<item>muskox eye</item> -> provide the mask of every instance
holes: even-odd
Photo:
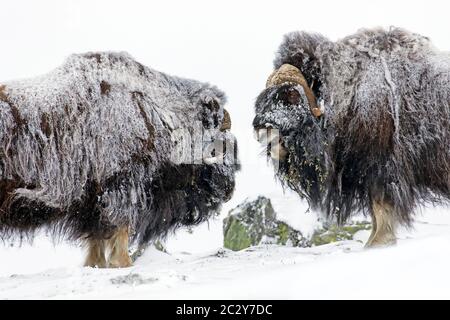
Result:
[[[289,88],[287,94],[287,100],[289,104],[294,105],[298,105],[300,102],[300,94],[296,89],[292,88]]]
[[[290,87],[286,87],[282,89],[283,90],[279,93],[279,97],[285,104],[290,105],[299,105],[300,103],[301,97],[299,92],[296,88]]]

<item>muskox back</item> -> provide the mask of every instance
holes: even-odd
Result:
[[[191,128],[201,113],[199,109],[210,100],[216,101],[218,114],[223,117],[224,94],[214,87],[195,81],[172,77],[143,66],[124,53],[89,53],[70,56],[63,65],[50,73],[34,79],[6,83],[1,87],[0,108],[0,229],[4,238],[19,232],[28,233],[43,225],[51,225],[56,234],[74,238],[86,237],[108,239],[118,226],[130,226],[134,235],[142,241],[164,233],[177,224],[188,221],[198,206],[198,202],[188,206],[177,190],[186,187],[182,181],[200,179],[190,166],[176,166],[169,160],[175,142],[170,135],[179,128]],[[206,168],[225,179],[223,192],[208,192],[203,200],[214,203],[201,214],[203,219],[219,208],[221,202],[229,198],[234,184],[234,167],[216,165]],[[165,185],[169,171],[173,176],[179,173],[178,182],[182,185]],[[201,172],[205,165],[199,164],[196,168]],[[160,190],[165,190],[169,194],[173,191],[173,198]]]
[[[418,203],[425,201],[444,200],[450,197],[450,55],[434,49],[427,38],[399,29],[393,29],[387,32],[380,29],[362,31],[337,43],[333,49],[324,47],[323,71],[321,93],[324,101],[332,101],[325,112],[332,128],[331,157],[332,161],[329,184],[329,191],[325,203],[330,210],[345,219],[354,210],[364,210],[370,208],[371,198],[381,197],[392,203],[399,220],[409,224],[412,211]],[[343,214],[338,213],[332,208],[338,208]]]

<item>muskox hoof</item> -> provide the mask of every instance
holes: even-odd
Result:
[[[364,248],[385,247],[395,245],[397,240],[396,239],[396,234],[395,236],[397,223],[395,216],[394,209],[390,203],[383,201],[375,200],[372,204],[372,231],[370,236]]]
[[[99,268],[106,268],[106,260],[102,261],[94,261],[86,260],[84,266],[84,267]]]
[[[123,257],[113,259],[108,261],[108,267],[111,268],[122,268],[131,267],[132,265],[132,261],[131,259],[128,255]]]
[[[365,248],[369,249],[370,248],[375,248],[386,247],[396,245],[397,241],[395,237],[394,238],[388,237],[390,238],[383,238],[385,239],[380,238],[380,239],[375,238],[370,240],[365,244]]]

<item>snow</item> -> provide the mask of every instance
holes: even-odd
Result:
[[[241,1],[211,2],[206,0],[145,2],[141,1],[87,0],[65,1],[61,0],[21,1],[3,2],[0,15],[3,49],[0,53],[0,82],[43,74],[58,66],[73,52],[125,50],[142,63],[167,73],[212,83],[227,93],[233,133],[238,138],[242,170],[238,175],[233,199],[225,205],[220,217],[194,229],[192,234],[182,229],[170,238],[166,246],[171,255],[152,250],[148,251],[131,268],[116,270],[82,268],[83,250],[73,244],[61,243],[54,246],[45,236],[37,237],[32,245],[0,244],[0,299],[28,298],[71,299],[119,298],[123,299],[268,298],[450,298],[450,251],[450,216],[448,208],[426,209],[411,231],[402,231],[398,245],[392,248],[364,250],[362,242],[350,241],[307,249],[272,246],[264,246],[241,252],[227,252],[221,257],[214,256],[222,246],[222,220],[231,209],[248,197],[264,195],[270,198],[279,217],[306,234],[310,233],[318,223],[316,214],[306,212],[308,207],[290,191],[284,192],[274,179],[272,170],[260,155],[261,149],[253,137],[251,125],[254,101],[272,70],[274,52],[286,32],[300,29],[318,31],[333,40],[353,33],[360,27],[396,25],[429,36],[439,49],[449,49],[448,24],[449,3],[430,2],[426,7],[421,1],[398,1],[382,0],[363,4],[359,1],[321,1],[319,14],[316,2],[284,1]],[[369,235],[366,231],[358,236],[364,242]]]
[[[194,242],[187,244],[172,239],[168,244],[168,254],[150,248],[131,268],[119,269],[98,269],[81,267],[82,250],[70,244],[61,244],[55,247],[42,236],[31,247],[25,244],[22,248],[4,247],[0,249],[2,260],[0,267],[0,299],[35,299],[39,298],[54,299],[276,299],[399,299],[449,299],[450,279],[447,275],[450,267],[450,220],[446,208],[434,208],[418,218],[414,230],[401,230],[398,246],[368,250],[363,248],[363,242],[369,237],[369,231],[360,231],[354,241],[346,241],[310,248],[298,248],[269,245],[254,247],[238,252],[225,250],[215,243],[197,253],[187,252]],[[195,232],[191,235],[198,244],[203,232]]]

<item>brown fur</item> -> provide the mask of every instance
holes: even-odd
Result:
[[[84,265],[87,266],[91,267],[106,268],[107,266],[105,256],[105,241],[103,240],[99,240],[92,239],[88,240],[88,254]]]
[[[140,113],[143,119],[148,132],[147,146],[148,150],[152,150],[154,149],[155,129],[147,115],[141,102],[144,98],[142,92],[133,92],[132,95],[133,99],[136,103],[138,107]]]
[[[110,90],[111,90],[111,86],[108,82],[104,81],[103,80],[100,84],[101,94],[103,95],[105,95],[109,94]]]
[[[48,117],[48,115],[44,113],[41,117],[41,121],[40,126],[42,131],[46,136],[48,138],[50,137],[51,131],[50,125]]]
[[[129,235],[128,227],[121,227],[118,231],[111,239],[107,240],[107,245],[110,251],[108,259],[108,267],[113,268],[118,268],[129,267],[132,265],[132,261],[128,253],[128,249]]]
[[[6,86],[4,85],[0,85],[0,100],[8,104],[11,110],[11,113],[18,127],[21,127],[27,124],[27,122],[21,115],[18,109],[8,98],[8,96],[6,92]]]
[[[0,181],[0,210],[4,212],[5,212],[10,205],[13,197],[13,193],[15,189],[20,187],[24,185],[21,184],[17,182],[19,181],[15,180],[13,180],[5,179]]]

